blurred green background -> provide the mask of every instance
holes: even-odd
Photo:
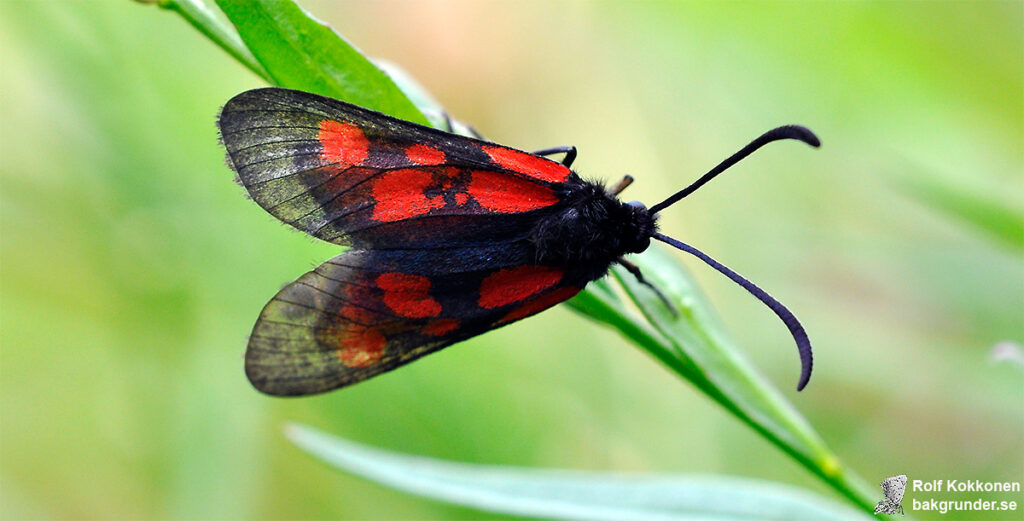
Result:
[[[788,482],[834,496],[796,463],[613,333],[562,307],[460,345],[350,389],[307,399],[272,399],[254,392],[242,373],[242,352],[255,317],[278,288],[339,251],[283,226],[246,198],[224,163],[213,120],[227,98],[262,83],[173,13],[128,2],[1,0],[0,5],[0,218],[0,514],[4,518],[383,519],[488,518],[487,514],[411,497],[329,469],[290,445],[280,433],[285,421],[298,421],[377,447],[468,462],[626,471],[720,473]],[[797,144],[774,144],[662,215],[662,231],[702,248],[774,293],[800,316],[816,345],[815,377],[803,394],[791,391],[799,369],[790,338],[774,316],[741,290],[698,262],[685,257],[736,339],[849,464],[872,483],[901,472],[913,479],[1024,480],[1024,370],[989,360],[989,349],[999,341],[1024,342],[1024,10],[1019,2],[700,2],[684,3],[307,1],[301,3],[368,54],[397,62],[425,84],[454,115],[498,142],[529,150],[565,144],[579,146],[581,174],[614,182],[627,172],[638,178],[625,197],[653,203],[680,188],[764,130],[783,123],[805,123],[823,138],[819,152]],[[1019,519],[1019,511],[980,519]],[[951,513],[945,519],[974,519],[977,515]]]

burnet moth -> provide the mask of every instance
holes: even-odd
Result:
[[[622,265],[643,282],[642,273],[623,256],[645,251],[653,238],[694,255],[745,288],[780,317],[796,341],[802,365],[798,391],[809,382],[812,364],[811,344],[803,328],[788,309],[752,283],[695,248],[657,232],[657,215],[766,143],[792,138],[817,147],[818,137],[802,126],[784,126],[768,131],[684,189],[650,208],[637,202],[623,203],[616,196],[632,179],[628,177],[612,190],[580,177],[569,168],[576,156],[575,146],[528,152],[407,122],[337,100],[295,90],[264,88],[241,93],[225,104],[218,122],[229,162],[253,200],[279,220],[322,240],[351,247],[280,290],[263,310],[251,334],[245,358],[246,375],[258,390],[272,395],[291,396],[318,393],[357,383],[450,345],[532,315],[573,297],[589,282],[603,277],[614,262]],[[543,156],[565,154],[559,163]]]

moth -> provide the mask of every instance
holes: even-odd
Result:
[[[884,498],[878,502],[874,510],[875,514],[883,513],[888,514],[894,514],[898,512],[903,516],[904,512],[901,503],[903,498],[907,481],[907,475],[898,475],[884,479],[880,485],[883,491]]]
[[[653,238],[695,255],[752,293],[780,317],[797,341],[802,367],[798,390],[808,384],[812,363],[811,345],[803,327],[788,309],[755,285],[693,247],[658,232],[657,220],[660,213],[760,147],[775,140],[795,139],[816,147],[821,143],[808,128],[787,125],[765,133],[686,188],[650,208],[638,202],[624,203],[616,197],[633,179],[628,176],[613,189],[580,177],[570,168],[577,154],[575,147],[559,147],[530,153],[478,139],[414,124],[344,102],[301,91],[267,87],[241,93],[224,105],[218,123],[228,162],[253,200],[279,220],[317,238],[350,248],[284,287],[266,304],[251,333],[245,358],[245,372],[256,389],[272,395],[289,396],[315,394],[357,383],[455,343],[536,314],[570,298],[618,262],[643,282],[642,272],[623,256],[646,251]],[[545,157],[562,154],[561,162]]]

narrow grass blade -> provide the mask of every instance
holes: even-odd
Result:
[[[760,375],[728,338],[712,308],[691,277],[665,249],[656,245],[632,259],[652,283],[659,288],[676,307],[674,314],[649,287],[638,282],[633,275],[618,267],[613,270],[613,274],[656,332],[664,342],[638,342],[639,345],[697,387],[809,469],[863,508],[870,510],[874,504],[874,490],[834,455],[814,429],[777,389]],[[798,372],[799,364],[795,349],[780,355],[793,357],[794,370]],[[780,335],[785,335],[785,329],[780,325]]]
[[[391,488],[438,500],[503,514],[554,519],[602,521],[779,520],[793,521],[806,520],[824,521],[861,520],[870,518],[837,503],[796,488],[762,481],[718,476],[648,475],[548,470],[458,463],[385,451],[357,444],[299,425],[291,425],[286,430],[287,436],[300,448],[331,465]]]

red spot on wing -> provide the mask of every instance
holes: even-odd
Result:
[[[442,308],[441,304],[429,295],[431,283],[427,277],[402,273],[383,273],[376,278],[376,285],[384,291],[382,299],[386,306],[399,315],[410,318],[427,318],[439,315]]]
[[[428,171],[413,169],[401,169],[384,173],[375,180],[373,185],[372,194],[375,204],[372,214],[372,219],[385,222],[397,221],[425,214],[444,205],[443,197],[439,196],[428,197],[424,191],[433,183],[434,177],[432,173]]]
[[[501,147],[482,146],[482,148],[490,157],[493,162],[505,168],[524,175],[551,182],[564,182],[570,174],[570,170],[562,164],[537,156],[512,149]]]
[[[345,167],[362,164],[369,156],[369,142],[361,129],[355,125],[331,120],[323,120],[320,124],[318,139],[322,146],[321,155],[323,159],[332,163],[337,163]]]
[[[469,197],[466,193],[462,192],[458,192],[454,194],[454,198],[456,205],[460,205],[460,206],[464,204],[468,201]]]
[[[438,337],[443,336],[457,329],[460,324],[459,320],[451,319],[441,319],[439,320],[433,321],[425,325],[422,330],[427,335]]]
[[[369,328],[356,324],[352,324],[337,333],[338,345],[337,355],[341,362],[348,367],[357,368],[370,366],[377,362],[383,355],[386,344],[386,339],[381,332],[375,329]]]
[[[519,213],[549,206],[559,201],[553,189],[506,174],[492,171],[476,170],[471,173],[471,179],[467,189],[470,195],[485,209],[500,213]]]
[[[412,162],[419,165],[436,165],[444,163],[446,159],[445,153],[438,149],[425,145],[417,144],[408,147],[405,151],[407,158]]]
[[[567,286],[556,289],[548,294],[527,302],[520,306],[514,309],[502,318],[500,322],[506,323],[521,319],[540,312],[548,308],[566,300],[576,295],[582,289],[571,286]]]
[[[380,307],[380,294],[364,282],[362,284],[352,283],[348,284],[342,289],[344,302],[333,314],[337,316],[340,321],[365,326],[371,326],[391,317]]]
[[[366,325],[370,324],[378,320],[378,314],[369,309],[352,304],[346,304],[337,310],[336,314],[350,322]]]
[[[521,301],[558,283],[562,279],[563,273],[560,269],[545,266],[521,266],[500,270],[487,276],[481,283],[478,305],[483,308],[490,309]]]

